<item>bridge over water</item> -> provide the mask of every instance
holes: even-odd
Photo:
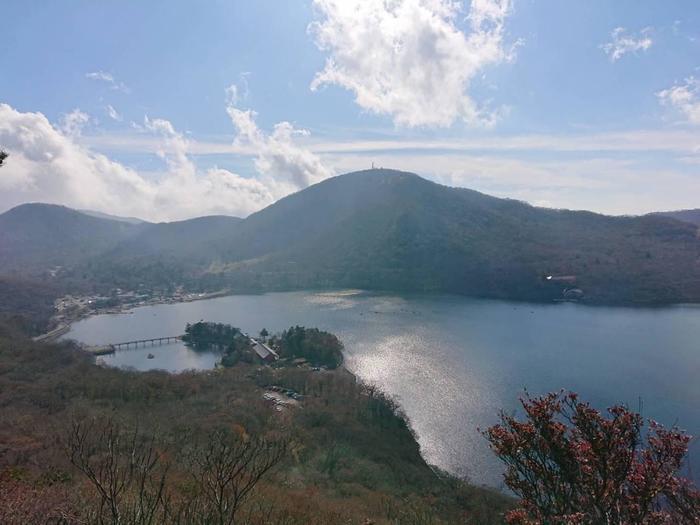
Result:
[[[144,339],[134,340],[87,347],[86,350],[95,355],[104,355],[113,353],[117,350],[128,349],[135,349],[141,346],[153,346],[167,344],[182,340],[183,335],[178,335],[176,336],[166,336]]]

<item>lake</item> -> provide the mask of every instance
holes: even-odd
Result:
[[[589,307],[573,304],[544,305],[473,299],[446,295],[386,295],[353,291],[325,293],[299,292],[231,296],[195,302],[141,307],[128,314],[95,316],[76,323],[66,336],[92,345],[183,333],[185,324],[202,320],[230,323],[254,335],[264,327],[273,333],[297,324],[334,332],[345,343],[346,367],[366,381],[375,383],[399,401],[417,434],[424,457],[432,464],[481,484],[501,487],[500,468],[477,429],[496,423],[498,410],[514,411],[525,387],[532,395],[563,388],[573,390],[600,408],[621,402],[666,425],[677,423],[692,434],[700,436],[700,306],[687,306],[647,309]],[[196,352],[180,343],[122,351],[102,358],[108,365],[132,367],[141,370],[159,368],[171,371],[212,368],[220,356],[213,352]],[[696,439],[691,446],[691,461],[695,472],[700,472],[700,447]]]

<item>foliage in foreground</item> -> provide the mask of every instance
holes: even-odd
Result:
[[[700,492],[687,480],[677,475],[687,451],[690,437],[675,428],[668,430],[653,421],[644,437],[642,417],[622,406],[611,407],[606,417],[572,393],[551,393],[538,398],[527,397],[521,400],[526,416],[524,423],[502,412],[501,423],[490,428],[485,433],[493,450],[507,466],[505,481],[509,488],[521,498],[521,506],[507,514],[508,523],[525,525],[548,524],[572,525],[581,524],[629,525],[638,524],[690,525],[700,523]]]
[[[172,451],[180,455],[176,459],[187,466],[185,478],[177,481],[169,454],[159,446],[155,436],[143,434],[137,429],[126,429],[112,417],[91,419],[72,419],[64,438],[66,451],[72,465],[87,479],[92,490],[94,503],[87,515],[87,521],[102,524],[116,524],[123,523],[149,525],[161,523],[234,525],[245,504],[255,492],[256,487],[269,472],[283,460],[287,450],[287,443],[283,438],[271,440],[251,437],[225,428],[214,430],[199,443],[195,442],[183,449]]]

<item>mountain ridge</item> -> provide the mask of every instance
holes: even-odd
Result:
[[[595,302],[618,302],[615,296],[621,287],[631,288],[632,269],[641,281],[651,275],[657,278],[671,265],[677,274],[694,275],[692,298],[700,297],[696,281],[698,246],[694,227],[665,217],[610,217],[590,212],[537,208],[517,200],[495,198],[469,189],[445,187],[409,173],[387,170],[366,170],[329,179],[285,199],[284,208],[273,205],[255,215],[238,230],[238,248],[228,252],[224,258],[235,263],[232,273],[239,279],[251,279],[263,289],[326,286],[349,286],[394,290],[451,291],[477,296],[548,301],[560,297],[563,289],[541,280],[548,274],[578,275],[577,284],[586,287]],[[254,250],[244,242],[250,238],[267,238],[266,228],[303,226],[304,222],[271,217],[281,214],[294,218],[318,207],[323,211],[324,224],[297,244],[285,242],[275,251]],[[619,302],[653,302],[655,293],[663,301],[689,297],[678,282],[656,282],[641,293],[625,292]],[[286,230],[277,231],[276,236],[284,239]],[[672,252],[677,260],[668,260]]]
[[[687,209],[671,211],[660,212],[656,212],[651,215],[659,215],[669,217],[685,222],[691,223],[700,226],[700,208],[695,209]]]
[[[273,290],[306,288],[351,287],[399,291],[444,291],[483,297],[547,301],[573,297],[568,290],[581,289],[585,300],[594,303],[700,302],[700,242],[695,225],[662,215],[612,217],[591,212],[539,208],[517,200],[496,198],[470,189],[446,187],[405,171],[373,169],[336,176],[286,197],[244,219],[217,216],[137,226],[97,253],[91,253],[75,268],[106,284],[116,276],[134,278],[118,281],[125,286],[151,280],[156,276],[242,290]]]

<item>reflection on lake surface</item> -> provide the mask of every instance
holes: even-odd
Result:
[[[636,410],[642,399],[644,415],[668,425],[676,422],[691,433],[700,436],[700,307],[689,306],[649,309],[586,307],[572,304],[536,305],[438,295],[392,296],[348,291],[331,293],[300,292],[234,296],[188,303],[142,307],[129,314],[96,316],[76,323],[67,336],[91,345],[181,334],[186,323],[202,320],[230,323],[254,334],[264,327],[273,332],[298,324],[327,330],[339,336],[346,346],[346,366],[363,379],[379,385],[399,401],[417,432],[424,456],[431,463],[479,483],[500,486],[499,468],[478,431],[495,422],[499,409],[515,410],[524,388],[534,394],[563,388],[575,390],[599,408],[622,401]],[[212,368],[219,357],[215,352],[196,352],[180,343],[121,351],[103,358],[109,365],[141,369],[160,368],[172,371]],[[690,452],[695,472],[700,472],[700,447],[695,440]]]

